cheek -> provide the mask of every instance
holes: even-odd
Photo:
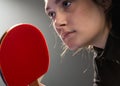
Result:
[[[104,30],[104,26],[105,22],[103,15],[99,14],[101,15],[96,14],[94,15],[85,15],[81,14],[80,13],[79,18],[75,18],[74,16],[72,23],[73,27],[77,32],[77,33],[74,38],[76,38],[71,42],[74,46],[74,48],[77,48],[89,45],[93,42],[91,41],[95,41],[93,40],[98,36],[99,36],[100,33]]]
[[[74,25],[75,29],[82,34],[82,33],[85,34],[92,34],[90,35],[97,33],[104,28],[105,22],[105,16],[103,12],[101,10],[97,9],[92,9],[83,11],[78,11],[72,15],[74,15],[74,18],[71,20],[73,20],[72,25]],[[79,17],[78,15],[79,13]]]

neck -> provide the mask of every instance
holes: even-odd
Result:
[[[108,28],[106,29],[95,39],[98,39],[93,42],[93,46],[94,46],[104,49],[106,44],[109,33],[109,29]]]

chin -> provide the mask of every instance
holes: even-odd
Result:
[[[68,46],[69,50],[74,51],[78,50],[80,48],[76,46]]]
[[[86,46],[81,44],[80,46],[80,43],[72,44],[74,43],[66,45],[68,46],[68,47],[71,51],[75,51],[84,47],[86,47]]]
[[[67,43],[63,42],[67,45],[67,47],[70,49],[68,50],[75,51],[82,47],[83,46],[79,44],[82,44],[77,42],[73,41],[75,42],[72,41],[70,42],[65,42]]]

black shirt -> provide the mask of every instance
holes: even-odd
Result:
[[[95,79],[94,86],[120,86],[120,39],[119,37],[114,35],[110,33],[108,37],[105,49],[101,49],[96,47],[94,47],[95,50],[98,54],[95,59],[94,61],[95,63],[95,67],[96,65],[95,70],[96,74]]]

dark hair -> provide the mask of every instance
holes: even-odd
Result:
[[[112,18],[113,16],[112,21],[112,30],[116,35],[120,37],[120,21],[119,23],[120,19],[120,11],[119,13],[120,9],[120,5],[119,7],[120,3],[118,1],[120,0],[116,1],[118,0],[113,0],[112,5],[113,3],[112,10]],[[113,28],[114,28],[114,29],[113,30]]]
[[[118,1],[120,0],[92,0],[98,5],[99,5],[105,9],[105,10],[106,19],[109,25],[111,22],[112,25],[111,29],[111,33],[119,37],[120,37],[120,21],[119,23],[120,19],[120,12],[119,14],[120,6],[119,7],[120,3]],[[107,8],[106,10],[106,6],[108,6]]]

